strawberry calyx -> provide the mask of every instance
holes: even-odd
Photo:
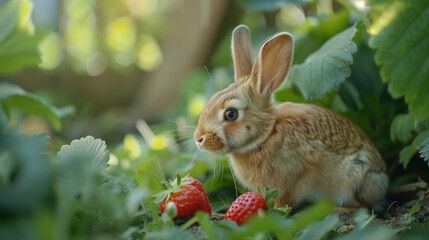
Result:
[[[164,181],[160,183],[164,186],[165,190],[159,192],[153,195],[155,203],[159,204],[160,203],[165,200],[167,200],[170,198],[171,194],[175,193],[180,192],[183,186],[191,184],[188,182],[182,180],[189,179],[189,175],[183,178],[178,174],[177,173],[176,178],[176,179],[168,181]]]
[[[267,186],[262,194],[260,187],[258,185],[257,189],[258,193],[262,195],[266,202],[266,205],[268,209],[273,209],[274,207],[275,199],[278,195],[279,193],[278,189],[269,189]]]

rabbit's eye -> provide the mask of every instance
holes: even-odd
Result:
[[[237,109],[229,108],[231,109],[227,109],[224,113],[224,117],[225,121],[235,121],[238,117],[238,113]]]

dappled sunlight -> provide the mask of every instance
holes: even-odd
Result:
[[[92,13],[95,6],[97,4],[97,0],[65,0],[64,3],[66,11],[69,16],[74,19],[84,18],[87,15]]]
[[[190,115],[196,117],[198,117],[202,112],[206,103],[206,100],[204,96],[202,95],[197,95],[192,98],[187,107],[187,110]]]
[[[108,65],[108,60],[104,53],[98,52],[90,56],[86,62],[86,70],[89,76],[98,76],[100,75],[107,69]]]
[[[80,65],[84,66],[87,60],[92,54],[96,52],[97,48],[96,23],[95,17],[92,13],[80,19],[75,19],[71,18],[68,23],[67,31],[65,37],[67,51],[78,60]]]
[[[156,69],[161,63],[163,59],[163,56],[160,48],[158,44],[152,36],[144,34],[140,36],[138,49],[137,52],[138,56],[137,57],[137,66],[143,70],[150,71],[152,71]]]
[[[358,9],[362,10],[366,8],[366,5],[365,0],[354,0],[354,4]]]
[[[18,14],[21,16],[19,20],[19,25],[17,26],[21,29],[26,30],[29,34],[33,34],[34,32],[34,25],[32,24],[31,17],[31,13],[33,8],[33,4],[30,2],[29,4],[25,5],[22,6],[19,10],[20,13]]]
[[[39,65],[39,67],[46,70],[50,70],[55,68],[60,64],[64,57],[63,45],[63,41],[60,35],[55,32],[50,32],[39,44],[39,49],[41,56],[41,62]]]
[[[139,156],[140,156],[142,151],[141,146],[139,142],[134,135],[130,134],[126,134],[128,135],[125,135],[123,143],[124,147],[125,150],[129,152],[128,153],[131,161],[132,160],[133,160]]]
[[[429,174],[426,170],[429,163],[429,70],[429,1],[385,0],[125,0],[113,1],[91,0],[0,0],[0,239],[121,239],[125,240],[154,239],[296,239],[392,239],[427,238],[429,215]],[[266,206],[242,225],[228,221],[232,202],[241,194],[254,191],[262,195]],[[186,197],[196,200],[197,195],[208,195],[208,201],[197,201],[192,207],[193,213],[183,220],[169,210],[180,207],[176,201],[163,214],[162,205],[191,187],[198,189]],[[236,208],[245,213],[250,211],[239,204]],[[212,210],[205,213],[202,204]]]
[[[395,1],[389,6],[380,13],[381,14],[377,19],[377,21],[374,21],[372,25],[369,27],[368,32],[373,35],[375,35],[379,33],[385,29],[387,27],[396,19],[398,14],[405,8],[405,4],[401,1]]]
[[[280,25],[293,26],[295,26],[304,23],[306,18],[302,8],[301,6],[294,4],[286,4],[281,10],[279,16]]]
[[[107,41],[108,45],[113,51],[118,52],[128,52],[133,50],[136,38],[136,34],[135,25],[133,19],[129,17],[122,17],[113,21],[109,28],[107,32]]]
[[[130,12],[135,15],[140,16],[146,16],[152,14],[158,5],[159,0],[126,0],[127,5]]]

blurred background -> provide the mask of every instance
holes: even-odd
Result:
[[[42,95],[56,106],[74,106],[75,111],[71,118],[67,119],[61,134],[65,139],[71,139],[84,135],[94,135],[113,140],[134,129],[136,119],[143,119],[150,123],[158,123],[166,120],[173,121],[180,115],[198,116],[202,107],[211,94],[233,81],[230,47],[231,32],[239,23],[250,26],[255,52],[263,40],[279,30],[293,32],[297,40],[294,63],[301,63],[308,54],[320,47],[322,43],[354,22],[357,18],[340,4],[331,0],[309,1],[199,0],[123,0],[117,1],[77,0],[34,0],[31,15],[41,59],[37,67],[0,77],[0,81],[12,82],[37,95]],[[33,119],[27,120],[24,128],[31,132],[41,131],[50,126]],[[350,2],[363,7],[363,0]],[[8,1],[0,0],[0,6]]]

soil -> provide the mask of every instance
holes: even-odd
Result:
[[[423,181],[419,181],[418,183],[410,184],[396,188],[391,189],[388,194],[390,204],[384,212],[376,214],[374,221],[388,225],[394,229],[399,229],[405,227],[412,222],[418,222],[422,223],[425,219],[429,218],[429,191],[428,184]],[[340,219],[344,222],[344,225],[334,230],[338,232],[345,233],[355,230],[355,221],[354,217],[351,213],[345,212],[340,215]]]

